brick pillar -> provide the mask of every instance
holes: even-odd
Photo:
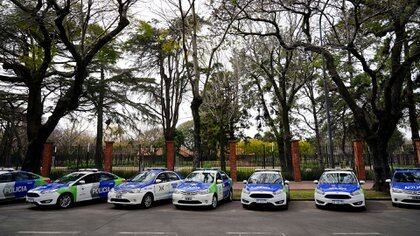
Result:
[[[355,166],[356,173],[359,180],[366,180],[366,175],[365,166],[363,158],[363,146],[362,141],[358,140],[354,140],[353,143],[354,156]]]
[[[112,170],[112,164],[113,158],[112,160],[113,154],[113,143],[115,142],[109,141],[105,141],[104,159],[103,167],[104,171],[111,172]]]
[[[236,145],[236,141],[234,140],[230,140],[229,143],[229,159],[230,175],[231,179],[232,177],[233,182],[236,182],[237,180],[237,164],[236,159],[237,161]]]
[[[415,139],[414,141],[413,139],[415,146],[415,151],[417,159],[417,165],[420,166],[420,139]]]
[[[45,177],[48,177],[50,174],[52,162],[53,150],[53,144],[52,142],[48,142],[44,144],[44,146],[42,160],[42,164],[41,175]]]
[[[175,142],[173,141],[166,141],[166,151],[167,165],[167,169],[173,171],[174,169],[175,150]]]
[[[301,178],[300,159],[300,153],[299,144],[299,140],[293,140],[291,144],[292,158],[293,171],[294,181],[297,182],[301,182]]]

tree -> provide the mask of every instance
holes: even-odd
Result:
[[[28,90],[27,113],[26,111],[28,146],[22,169],[38,173],[40,169],[40,162],[44,144],[48,137],[53,131],[62,117],[75,110],[79,104],[79,99],[83,92],[83,85],[89,72],[88,67],[100,49],[117,36],[129,23],[127,16],[128,9],[136,1],[132,0],[123,1],[119,0],[114,1],[110,4],[96,1],[88,1],[86,5],[84,1],[61,1],[51,0],[25,1],[11,0],[5,2],[1,7],[2,16],[1,20],[2,30],[0,42],[0,49],[1,53],[0,60],[7,75],[1,75],[0,80],[8,83],[25,85]],[[43,123],[44,107],[42,96],[46,78],[53,77],[71,78],[68,82],[68,86],[61,87],[55,105],[47,119]],[[91,24],[99,22],[106,15],[110,19],[109,24],[103,27],[106,31],[98,38],[90,42],[86,40],[87,32]],[[70,64],[65,69],[59,66],[64,64]],[[66,61],[67,57],[71,61]]]

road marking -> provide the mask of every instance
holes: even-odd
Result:
[[[279,233],[265,232],[226,232],[227,235],[236,235],[240,236],[245,235],[272,235],[287,236],[283,233]]]
[[[82,233],[79,231],[18,231],[17,234],[43,234],[52,235],[63,234],[67,234],[74,235]]]
[[[333,235],[381,235],[381,233],[375,232],[352,232],[348,233],[333,233]]]
[[[120,232],[117,234],[124,235],[173,235],[177,236],[178,234],[175,232]]]

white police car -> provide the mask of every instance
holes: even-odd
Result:
[[[250,179],[244,181],[245,186],[243,187],[241,195],[241,202],[244,208],[251,206],[270,205],[276,207],[287,209],[288,207],[290,197],[289,186],[289,182],[283,180],[280,170],[257,170],[248,178]]]
[[[177,187],[174,192],[172,197],[174,206],[178,208],[181,206],[209,206],[213,209],[217,207],[219,201],[226,199],[231,201],[233,197],[233,185],[232,181],[227,174],[222,171],[215,169],[200,169],[191,173],[185,178],[184,182]]]
[[[172,194],[175,189],[182,181],[179,175],[172,171],[166,171],[166,169],[158,168],[151,168],[139,174],[132,179],[112,189],[108,195],[108,203],[111,203],[117,206],[124,205],[141,205],[146,208],[152,207],[153,201],[168,199],[172,199]]]
[[[364,210],[366,209],[364,192],[361,186],[365,181],[358,181],[356,176],[352,170],[327,169],[321,176],[319,181],[315,180],[314,183],[317,184],[314,195],[315,197],[315,203],[317,207],[332,205],[345,205],[350,206]]]
[[[0,168],[0,200],[7,200],[24,198],[29,190],[34,188],[45,184],[51,182],[49,178],[46,178],[36,174],[30,172],[15,170],[12,168]]]
[[[420,205],[420,168],[416,168],[414,169],[396,169],[393,176],[392,180],[388,178],[387,182],[390,183],[390,193],[392,202],[394,206],[403,205],[401,204],[408,205]]]
[[[121,184],[125,180],[113,174],[107,172],[99,171],[95,169],[82,169],[77,172],[73,172],[58,179],[52,183],[32,189],[27,193],[26,200],[29,203],[35,204],[37,206],[52,205],[56,205],[61,208],[69,208],[74,202],[78,202],[96,199],[107,199],[107,195],[110,189],[117,185]]]

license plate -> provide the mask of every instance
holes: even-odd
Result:
[[[117,194],[116,197],[117,199],[121,199],[122,198],[122,194]]]
[[[27,202],[32,203],[34,202],[34,199],[32,198],[27,198]]]
[[[412,196],[411,198],[414,200],[420,200],[420,196]]]
[[[184,200],[189,201],[193,200],[192,199],[192,197],[184,197]]]
[[[256,202],[259,203],[267,203],[267,200],[265,199],[256,199]]]
[[[339,204],[337,205],[344,204],[344,201],[340,200],[333,200],[332,203],[335,204]]]

